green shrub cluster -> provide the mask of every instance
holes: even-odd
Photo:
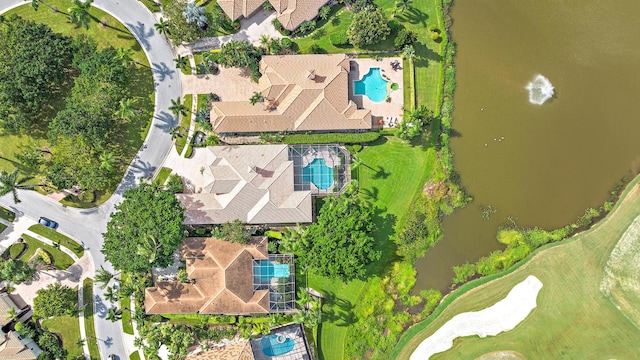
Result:
[[[333,45],[337,47],[344,46],[349,44],[349,41],[345,32],[335,32],[330,35],[330,40]]]
[[[419,296],[411,296],[410,293],[415,283],[415,269],[410,261],[402,261],[394,263],[389,275],[383,278],[375,278],[366,285],[363,296],[354,311],[356,316],[355,323],[348,329],[345,350],[345,358],[363,358],[363,354],[368,354],[368,359],[388,359],[398,338],[406,328],[417,322],[422,320],[432,312],[440,301],[442,294],[435,290],[422,291]],[[418,314],[412,316],[409,312],[409,308],[420,304],[424,302],[424,309]]]

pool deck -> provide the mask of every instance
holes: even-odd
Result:
[[[366,58],[351,59],[351,70],[349,74],[349,97],[360,108],[370,109],[374,118],[374,124],[379,124],[376,126],[391,127],[392,124],[396,126],[397,122],[402,121],[404,104],[403,63],[401,57],[386,57],[378,60]],[[389,82],[387,87],[391,101],[374,102],[364,95],[356,95],[354,91],[354,82],[359,80],[368,73],[371,68],[380,68],[382,76]],[[397,60],[401,66],[395,71],[391,64]],[[390,87],[394,83],[398,83],[398,90],[392,91]],[[396,121],[389,121],[389,118],[396,118]]]

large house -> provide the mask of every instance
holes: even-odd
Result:
[[[9,313],[12,308],[16,316],[21,320],[25,321],[25,316],[28,317],[29,308],[25,303],[18,307],[9,293],[0,293],[0,326],[2,326],[2,331],[0,331],[0,359],[7,360],[35,360],[42,351],[32,339],[23,337],[18,333],[5,328],[5,326],[11,322],[13,318]]]
[[[215,146],[199,149],[189,161],[194,165],[190,168],[183,166],[183,171],[178,173],[186,182],[186,193],[176,195],[186,210],[185,224],[191,225],[204,224],[220,224],[238,219],[247,224],[291,224],[313,222],[311,190],[294,189],[294,161],[290,159],[288,145],[250,145],[248,146]]]
[[[275,9],[277,18],[284,28],[290,30],[295,30],[305,21],[314,19],[318,15],[319,9],[329,0],[268,0]],[[258,9],[261,7],[264,2],[263,0],[218,0],[218,3],[225,13],[233,20],[239,19],[241,17],[247,18]]]
[[[260,71],[262,75],[259,81],[259,89],[265,100],[252,105],[250,101],[218,102],[213,103],[211,113],[211,122],[214,131],[218,133],[250,133],[292,131],[325,131],[368,130],[373,127],[371,111],[366,109],[358,109],[357,105],[349,98],[349,74],[351,70],[351,60],[344,54],[312,54],[310,55],[281,55],[263,56],[260,62]]]
[[[185,261],[189,283],[182,283],[175,281],[156,281],[155,286],[145,290],[145,309],[148,314],[170,314],[189,313],[212,314],[242,314],[280,312],[289,312],[294,310],[295,274],[292,255],[269,255],[267,249],[267,237],[253,237],[251,241],[246,245],[210,238],[186,238],[180,248],[181,259]]]

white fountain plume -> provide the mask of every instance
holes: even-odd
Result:
[[[542,105],[546,101],[552,97],[554,93],[554,88],[550,81],[544,75],[537,74],[533,81],[529,82],[526,87],[529,92],[529,101],[533,104]]]

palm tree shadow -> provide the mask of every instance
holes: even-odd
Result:
[[[154,116],[158,121],[156,121],[154,126],[166,133],[169,133],[170,129],[178,125],[178,121],[174,115],[165,111],[161,111]]]
[[[426,22],[429,17],[426,13],[421,10],[414,7],[411,7],[404,12],[396,14],[396,18],[397,17],[412,24],[416,24],[420,23],[424,26],[427,26]]]
[[[126,25],[131,31],[134,35],[138,41],[147,51],[151,50],[151,45],[148,38],[155,34],[153,27],[148,30],[145,29],[145,24],[138,20],[137,24],[126,23]]]
[[[372,175],[373,180],[374,179],[387,179],[390,174],[390,172],[386,171],[382,166],[378,165],[374,171],[376,172]]]
[[[177,71],[168,67],[168,65],[164,62],[160,62],[162,63],[153,63],[152,66],[152,71],[156,76],[157,74],[157,80],[161,82],[165,80],[167,76],[171,79],[173,79],[173,74]]]
[[[328,291],[323,291],[324,299],[324,303],[322,313],[322,318],[336,326],[343,327],[351,325],[355,320],[355,316],[353,311],[354,305],[349,301],[338,297],[334,292]]]

